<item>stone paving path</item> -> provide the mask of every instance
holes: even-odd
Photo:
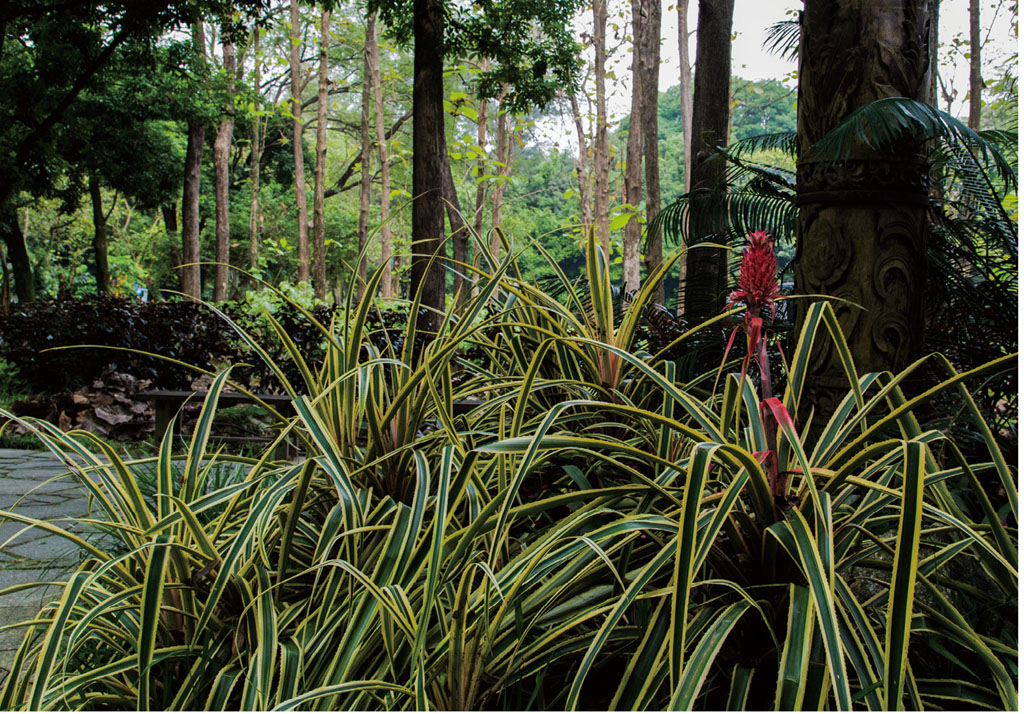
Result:
[[[51,453],[12,449],[0,449],[0,509],[52,522],[67,530],[81,532],[86,527],[75,520],[87,515],[89,508],[86,492],[71,476],[50,480],[67,472],[66,467]],[[0,591],[18,584],[63,580],[81,560],[80,552],[69,540],[8,520],[0,520]],[[0,627],[35,617],[43,603],[60,594],[56,587],[26,589],[0,597]],[[9,630],[0,630],[0,683],[5,679],[14,654],[21,641],[23,630],[16,628]]]

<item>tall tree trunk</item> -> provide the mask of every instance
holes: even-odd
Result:
[[[205,139],[206,125],[201,119],[194,117],[188,120],[182,200],[181,220],[182,258],[183,265],[181,279],[182,293],[189,298],[197,300],[201,298],[202,288],[200,267],[198,263],[200,259],[200,248],[199,201],[202,157]],[[205,47],[206,39],[203,26],[201,22],[193,25],[192,34],[193,48],[200,62],[206,63]]]
[[[981,74],[980,7],[980,0],[969,0],[969,45],[970,61],[969,84],[969,106],[968,127],[976,131],[980,129],[982,94],[983,84]]]
[[[0,203],[0,228],[11,264],[15,293],[18,299],[19,305],[34,302],[36,298],[34,280],[31,264],[24,237],[16,210],[8,203]]]
[[[690,149],[693,178],[691,192],[708,192],[722,189],[725,167],[723,160],[709,160],[714,147],[728,144],[729,130],[732,19],[734,0],[699,0],[698,9],[697,44],[694,78],[693,122],[690,140]],[[696,324],[721,311],[724,306],[727,287],[727,256],[722,249],[696,247],[688,251],[686,276],[690,283],[686,294],[685,315],[691,324]],[[724,239],[724,227],[716,224],[706,211],[690,210],[690,233],[692,240]]]
[[[594,25],[595,73],[596,113],[594,170],[595,176],[595,220],[597,236],[606,258],[610,261],[609,188],[610,155],[609,150],[605,84],[606,76],[606,50],[605,43],[607,16],[607,0],[594,0],[593,7]]]
[[[234,104],[233,97],[235,89],[236,53],[234,42],[225,34],[222,39],[223,53],[223,69],[227,78],[228,99],[225,103],[225,114],[221,122],[213,145],[215,178],[216,262],[213,302],[221,302],[227,300],[227,289],[229,277],[228,268],[230,261],[230,225],[229,206],[230,158],[234,125]]]
[[[938,109],[938,73],[939,13],[939,0],[927,0],[928,4],[929,30],[929,70],[931,78],[928,84],[925,103]]]
[[[593,148],[583,127],[582,120],[577,98],[575,94],[570,94],[569,99],[578,141],[578,154],[575,160],[575,166],[580,197],[581,217],[581,226],[584,235],[588,235],[593,225],[592,181],[593,155]]]
[[[473,226],[474,233],[479,239],[483,237],[484,215],[484,208],[486,200],[487,182],[481,179],[487,171],[487,159],[486,155],[487,141],[487,123],[488,99],[482,99],[479,106],[477,120],[477,136],[479,153],[477,158],[476,175],[477,180],[476,185]],[[474,255],[474,266],[480,267],[480,255],[478,251]]]
[[[499,258],[501,240],[497,229],[501,228],[503,204],[503,199],[510,175],[514,152],[515,133],[511,125],[509,111],[500,105],[509,91],[507,86],[502,89],[498,99],[498,106],[496,110],[496,160],[499,165],[496,172],[497,179],[492,190],[491,201],[491,225],[492,231],[490,245],[490,253],[496,262]]]
[[[97,294],[106,296],[110,291],[110,277],[108,263],[107,223],[103,208],[102,196],[99,182],[95,174],[90,174],[88,184],[91,201],[94,228],[93,241],[93,247],[96,270]]]
[[[326,298],[326,250],[324,202],[325,186],[328,88],[328,53],[330,34],[331,10],[322,10],[321,18],[319,52],[316,149],[314,179],[315,183],[314,194],[313,227],[314,234],[313,257],[314,291],[315,297],[322,300]],[[359,294],[362,294],[362,286],[365,282],[365,257],[360,262]],[[366,156],[368,164],[369,153],[367,149]],[[364,103],[366,91],[364,88]]]
[[[443,173],[445,206],[452,238],[452,254],[453,282],[452,294],[458,298],[458,304],[464,303],[470,286],[467,276],[469,228],[464,219],[453,178],[447,151],[443,155],[445,164]]]
[[[631,0],[633,45],[632,70],[632,91],[630,117],[627,138],[624,184],[625,202],[632,207],[633,214],[626,224],[623,237],[622,278],[624,291],[635,292],[640,286],[640,246],[642,231],[639,218],[641,195],[641,175],[643,147],[643,122],[644,118],[643,103],[646,97],[642,87],[647,78],[643,76],[641,59],[646,21],[641,0]]]
[[[692,139],[693,105],[692,80],[689,53],[689,41],[688,14],[689,0],[677,0],[678,40],[680,63],[680,88],[681,120],[684,145],[688,146]],[[676,299],[677,312],[680,316],[685,312],[686,279],[687,255],[680,257]],[[687,150],[684,154],[684,192],[689,192],[692,183],[691,152]]]
[[[918,355],[922,345],[922,298],[924,290],[928,170],[914,143],[908,139],[878,150],[862,145],[854,146],[841,171],[808,149],[851,112],[873,100],[897,95],[923,101],[930,79],[926,0],[906,0],[900,3],[879,3],[874,0],[807,0],[803,14],[799,80],[797,188],[798,219],[794,293],[835,295],[849,302],[833,303],[859,373],[870,371],[899,371]],[[801,413],[813,406],[818,420],[828,419],[841,395],[849,390],[842,365],[827,339],[816,342]],[[797,330],[801,329],[810,301],[797,302]]]
[[[261,241],[260,200],[260,173],[266,122],[257,115],[253,120],[251,132],[250,166],[249,179],[250,201],[249,240],[249,272],[256,273],[259,267],[259,250]],[[253,91],[257,96],[260,91],[262,57],[259,44],[260,32],[258,27],[253,27],[253,49],[254,57],[253,80]],[[247,278],[246,283],[251,285],[251,279]]]
[[[310,278],[309,234],[305,175],[301,94],[303,84],[301,73],[301,36],[298,0],[290,0],[290,58],[289,62],[291,87],[292,138],[295,179],[296,204],[298,213],[298,282],[308,282]]]
[[[375,14],[371,14],[367,27],[363,54],[364,60],[363,82],[361,100],[361,133],[360,164],[361,168],[360,195],[357,235],[357,250],[359,254],[356,273],[357,295],[361,297],[365,288],[367,265],[364,252],[368,237],[372,177],[371,162],[370,108],[373,91],[370,70],[369,45],[375,35]]]
[[[659,78],[661,34],[661,0],[641,0],[643,19],[640,59],[641,87],[644,96],[641,107],[645,180],[646,212],[648,231],[645,262],[648,276],[659,269],[663,259],[662,238],[660,229],[651,230],[652,222],[661,208],[659,148],[658,90]],[[664,283],[660,281],[651,297],[654,302],[661,304],[665,302]]]
[[[441,323],[440,313],[444,310],[445,294],[443,183],[444,158],[443,59],[441,54],[444,28],[443,9],[440,0],[413,0],[414,51],[413,120],[413,176],[412,253],[410,296],[420,293],[422,305],[427,308],[418,319],[419,328],[436,333]]]
[[[379,50],[376,27],[376,11],[371,16],[367,31],[367,57],[373,89],[376,141],[379,162],[381,166],[380,230],[381,246],[381,262],[386,266],[382,281],[382,298],[389,299],[394,297],[398,291],[397,274],[394,268],[390,221],[390,167],[384,123],[384,107],[379,62]]]
[[[165,227],[165,234],[172,235],[178,233],[177,208],[175,203],[161,205],[161,211],[163,220]]]
[[[11,308],[11,277],[3,247],[3,243],[0,243],[0,273],[2,273],[2,278],[0,278],[0,315],[7,318],[10,314]]]

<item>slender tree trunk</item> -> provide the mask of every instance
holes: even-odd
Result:
[[[330,34],[331,10],[322,10],[321,15],[318,79],[316,154],[315,158],[313,227],[314,235],[313,255],[314,291],[315,297],[322,300],[326,299],[326,249],[324,204],[326,160],[328,82],[328,53]],[[360,271],[359,294],[362,294],[362,286],[365,282],[365,257],[360,262]]]
[[[309,282],[310,276],[309,233],[305,175],[302,113],[301,102],[302,81],[301,72],[301,44],[300,17],[298,0],[290,0],[290,64],[293,157],[294,158],[296,203],[298,214],[298,282]]]
[[[234,124],[234,104],[233,97],[235,89],[234,79],[236,71],[236,52],[234,43],[225,35],[223,39],[223,68],[227,78],[227,90],[229,97],[225,104],[225,114],[220,124],[213,146],[215,175],[216,262],[213,302],[221,302],[227,299],[227,289],[229,277],[228,268],[230,261],[230,228],[229,205],[230,161]]]
[[[938,64],[939,20],[939,0],[927,0],[928,4],[929,50],[929,70],[931,78],[928,84],[925,103],[938,109],[938,79],[939,73]]]
[[[256,273],[259,267],[259,250],[261,241],[260,200],[260,170],[264,143],[265,121],[257,115],[253,120],[251,132],[250,168],[249,178],[250,200],[249,241],[249,272]],[[262,57],[259,44],[260,33],[258,27],[253,28],[254,67],[253,72],[253,92],[258,95],[260,91]],[[251,279],[247,279],[247,284],[251,284]]]
[[[9,317],[11,310],[11,277],[2,243],[0,243],[0,272],[2,272],[2,279],[0,279],[0,314],[4,317]]]
[[[364,252],[368,237],[369,215],[372,176],[371,161],[370,106],[373,92],[370,66],[369,45],[375,35],[375,15],[371,14],[366,31],[366,37],[363,56],[364,60],[363,82],[361,100],[361,138],[360,161],[361,170],[360,191],[360,198],[357,234],[357,248],[359,255],[356,274],[357,286],[357,295],[361,297],[365,288],[367,265]]]
[[[576,95],[572,93],[569,98],[578,140],[578,155],[575,160],[575,165],[580,196],[581,218],[581,225],[584,235],[588,235],[593,225],[592,181],[593,151],[586,133],[584,129]]]
[[[206,125],[200,118],[190,118],[187,123],[187,138],[182,199],[181,235],[182,243],[182,293],[189,298],[200,300],[202,292],[201,273],[198,263],[200,259],[200,248],[199,201],[202,157],[205,139]],[[193,46],[200,62],[205,63],[205,32],[201,22],[193,25]]]
[[[504,87],[499,97],[496,112],[496,159],[499,164],[496,172],[497,178],[491,196],[491,225],[492,231],[490,245],[490,252],[496,262],[499,258],[501,240],[497,229],[501,227],[504,195],[511,172],[511,167],[513,159],[515,138],[514,131],[510,125],[510,116],[508,110],[502,107],[501,103],[506,95],[508,88]]]
[[[107,223],[103,208],[102,196],[99,181],[95,175],[90,175],[88,185],[91,201],[94,228],[93,241],[93,246],[96,269],[97,295],[107,295],[110,291],[110,277],[108,263]]]
[[[376,27],[376,11],[371,16],[367,30],[367,57],[373,87],[376,141],[379,162],[381,166],[380,230],[381,244],[381,261],[386,267],[382,280],[382,297],[389,299],[395,296],[398,290],[397,275],[393,265],[393,252],[390,221],[390,167],[384,123],[384,107],[379,64],[379,50]]]
[[[481,99],[479,107],[477,121],[477,136],[479,152],[477,162],[477,177],[473,230],[478,237],[483,235],[484,211],[484,206],[486,198],[487,182],[479,180],[487,171],[487,160],[486,156],[487,140],[487,125],[488,99]],[[481,69],[487,71],[489,64],[485,59]]]
[[[631,206],[633,213],[624,229],[622,266],[624,291],[634,292],[640,287],[640,246],[642,231],[639,219],[641,196],[641,176],[643,145],[643,122],[644,118],[643,103],[646,97],[642,87],[645,81],[641,59],[646,21],[641,0],[631,0],[633,41],[631,110],[627,138],[624,184],[625,202]]]
[[[729,133],[731,46],[733,0],[699,0],[698,11],[697,44],[694,78],[693,123],[690,142],[693,177],[692,192],[722,190],[725,166],[722,160],[709,160],[714,147],[727,145]],[[724,306],[727,289],[727,257],[723,249],[695,247],[687,253],[687,278],[690,282],[686,296],[685,315],[691,324],[696,324],[721,311]],[[724,226],[714,224],[706,211],[692,210],[690,214],[690,232],[694,240],[701,241],[713,238],[724,239]],[[699,286],[694,283],[695,276],[700,276]]]
[[[900,3],[879,3],[872,0],[807,0],[803,14],[799,80],[797,188],[798,219],[794,293],[835,295],[846,302],[833,304],[846,337],[858,372],[900,370],[919,354],[922,344],[928,171],[916,145],[909,140],[879,149],[856,144],[838,171],[836,165],[810,153],[809,148],[852,111],[873,100],[897,95],[923,101],[930,81],[926,0],[910,0]],[[820,424],[832,414],[838,399],[850,389],[842,365],[827,339],[817,341],[800,413],[813,407]],[[797,302],[797,331],[801,329],[810,301]]]
[[[693,107],[692,81],[689,52],[689,41],[688,14],[689,0],[677,0],[678,40],[680,63],[680,94],[682,131],[685,144],[688,147],[692,139]],[[677,313],[681,316],[684,312],[686,289],[686,279],[687,255],[680,257],[676,299]],[[688,149],[684,154],[684,192],[690,191],[692,182],[691,153]]]
[[[0,228],[11,264],[15,291],[19,304],[25,304],[34,302],[36,298],[34,280],[31,264],[24,237],[16,210],[7,203],[0,203]]]
[[[605,43],[607,16],[607,0],[594,0],[593,7],[594,25],[595,73],[596,113],[594,170],[596,182],[595,191],[595,221],[597,236],[606,258],[610,261],[609,188],[610,155],[609,150],[605,84],[606,74],[606,50]]]
[[[413,178],[412,253],[410,296],[421,295],[421,305],[434,310],[425,310],[418,319],[419,326],[427,332],[435,332],[439,329],[445,302],[444,230],[443,193],[444,151],[443,68],[442,48],[444,25],[443,9],[440,0],[413,0],[414,55],[413,114]]]
[[[659,145],[658,95],[661,35],[661,0],[640,0],[644,19],[640,55],[641,87],[643,94],[641,107],[645,180],[646,212],[648,229],[645,263],[648,275],[660,268],[663,258],[662,238],[660,229],[651,230],[652,222],[661,208]],[[651,297],[654,302],[661,304],[665,303],[664,283],[660,281]]]
[[[969,85],[969,106],[968,127],[976,131],[980,129],[982,94],[983,84],[981,74],[980,8],[980,0],[969,0],[969,44],[970,62]]]
[[[464,219],[453,178],[447,151],[443,155],[445,164],[443,173],[445,206],[452,238],[452,253],[453,283],[452,294],[458,298],[458,304],[464,303],[470,286],[467,276],[469,228]]]

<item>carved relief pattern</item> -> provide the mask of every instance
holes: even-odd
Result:
[[[928,170],[909,144],[882,152],[859,145],[845,162],[797,161],[797,177],[799,214],[796,265],[796,293],[827,294],[855,304],[832,302],[860,372],[902,369],[920,350],[924,280]],[[799,121],[802,153],[851,111],[865,103],[887,96],[922,98],[928,74],[927,15],[922,1],[879,3],[868,0],[806,0],[803,18]],[[829,339],[819,339],[814,349],[804,405],[815,409],[816,423],[826,421],[849,386]],[[798,306],[798,325],[809,305]]]

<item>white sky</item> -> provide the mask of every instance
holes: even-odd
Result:
[[[792,12],[803,8],[802,0],[735,0],[733,23],[732,74],[747,79],[776,79],[795,86],[796,61],[783,59],[762,49],[768,27],[781,20],[793,17]],[[968,0],[942,0],[940,7],[940,75],[956,91],[956,100],[952,107],[954,115],[965,115],[967,110],[968,63],[962,53],[951,52],[952,43],[958,36],[966,42],[968,23]],[[992,73],[992,67],[1017,52],[1016,19],[1010,12],[1010,0],[988,0],[981,3],[983,47],[983,77]],[[679,56],[677,42],[677,10],[672,0],[663,0],[662,35],[662,61],[659,84],[662,91],[679,83]],[[629,47],[622,43],[608,66],[617,79],[608,83],[608,99],[610,119],[613,124],[628,113],[631,93]],[[608,47],[615,45],[615,23],[629,27],[629,0],[609,0]],[[575,132],[567,116],[558,127],[541,126],[539,135],[563,147],[575,144]],[[696,47],[697,0],[690,0],[688,14],[690,63],[694,62]],[[577,32],[592,32],[592,13],[588,11],[577,19]]]

